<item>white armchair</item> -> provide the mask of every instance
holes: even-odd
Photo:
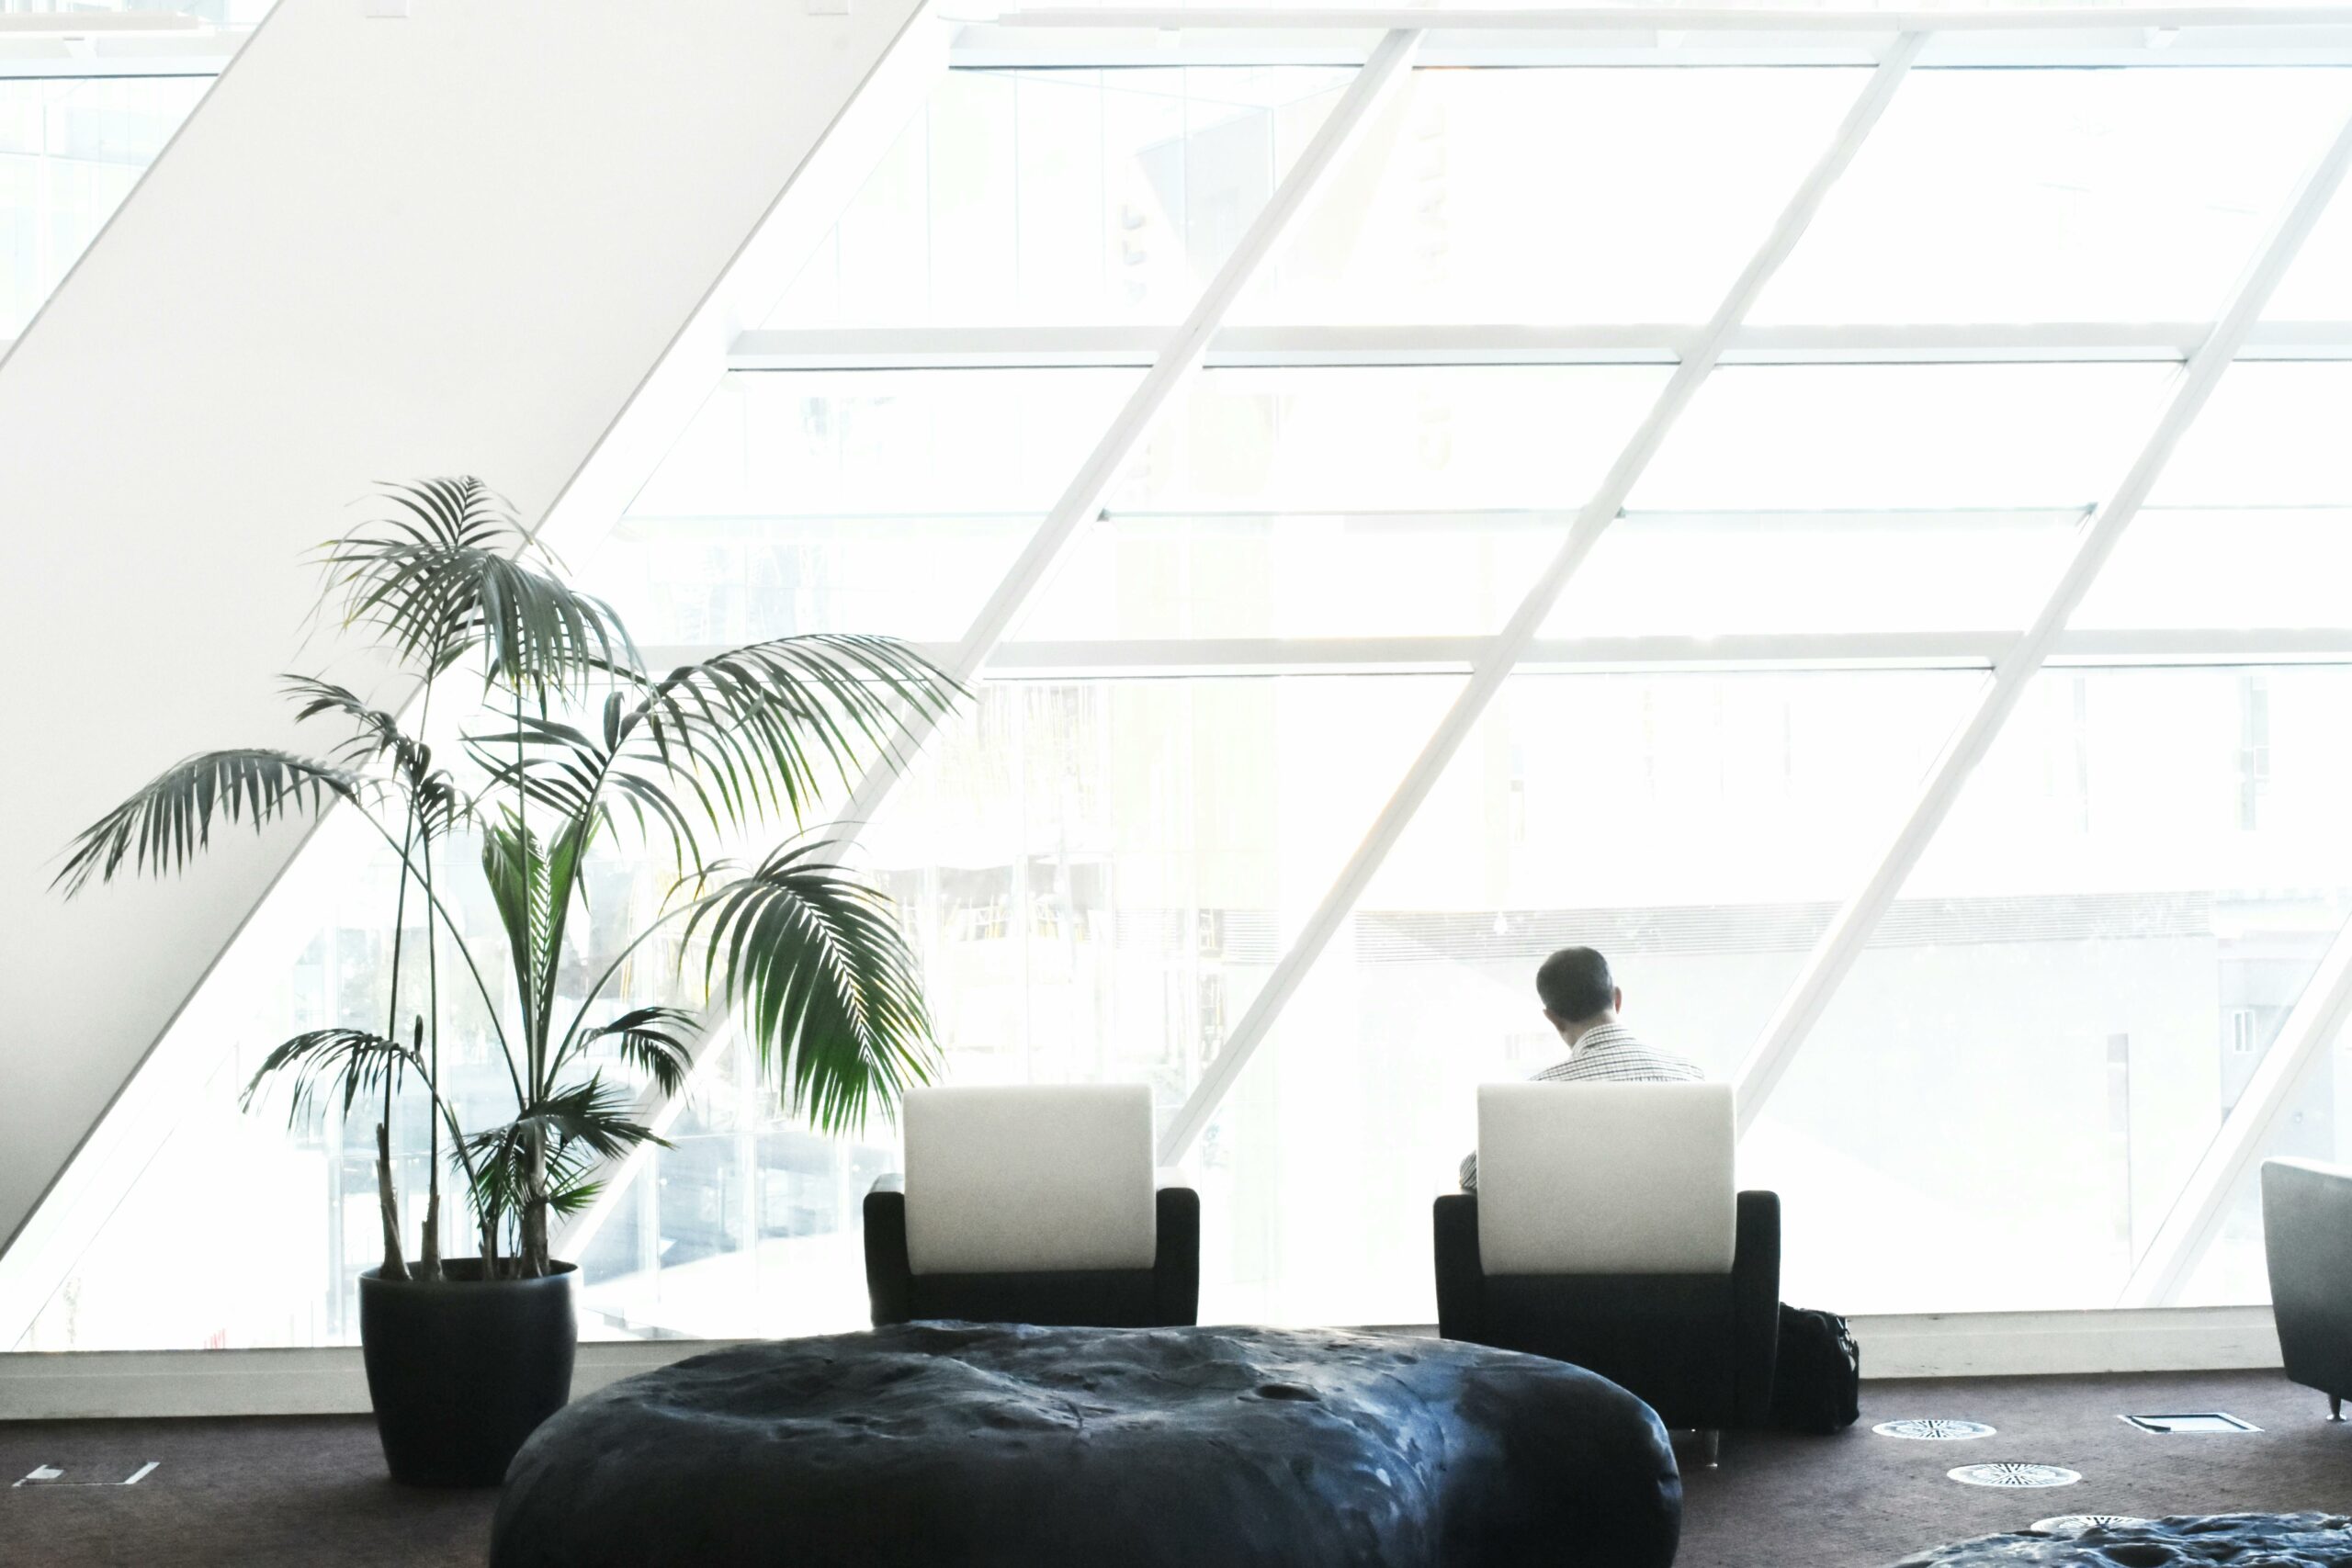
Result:
[[[885,1178],[865,1199],[865,1256],[874,1324],[937,1318],[1114,1326],[1193,1323],[1198,1307],[1198,1196],[1186,1187],[1158,1187],[1154,1167],[1151,1100],[1147,1086],[1072,1086],[933,1089],[910,1091],[904,1102],[906,1148],[904,1179]]]
[[[1533,1083],[1483,1086],[1479,1092],[1478,1191],[1439,1198],[1433,1213],[1441,1331],[1445,1337],[1553,1357],[1602,1374],[1650,1403],[1668,1426],[1709,1430],[1763,1425],[1769,1415],[1777,1348],[1780,1230],[1777,1195],[1736,1190],[1732,1089],[1717,1083]]]

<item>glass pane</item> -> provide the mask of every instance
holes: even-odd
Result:
[[[0,81],[0,339],[16,337],[106,222],[211,84],[209,78],[153,78]]]
[[[1112,514],[1143,512],[1372,512],[1571,507],[1584,501],[1645,413],[1666,373],[1651,367],[1488,367],[1225,369],[1201,374],[1156,423],[1112,495]]]
[[[1119,514],[1085,532],[1019,629],[1015,640],[1394,637],[1490,633],[1500,626],[1568,526],[1563,513]]]
[[[1198,376],[1156,424],[1122,481],[1108,515],[1081,535],[1014,635],[1021,640],[1168,637],[1357,637],[1491,633],[1498,627],[1564,536],[1568,521],[1645,410],[1662,374],[1652,369],[1477,367],[1216,371]]]
[[[1684,70],[1497,69],[1419,71],[1381,112],[1238,308],[1236,320],[1268,321],[1679,322],[1706,320],[1829,137],[1867,74],[1858,70]]]
[[[1201,1146],[1205,1188],[1232,1210],[1222,1297],[1205,1260],[1204,1314],[1276,1322],[1430,1323],[1435,1314],[1428,1251],[1429,1204],[1476,1143],[1475,1086],[1527,1077],[1565,1055],[1532,995],[1533,968],[1556,947],[1589,942],[1609,954],[1625,989],[1627,1021],[1646,1037],[1727,1076],[1753,1040],[1838,902],[1860,882],[1979,676],[1880,671],[1830,674],[1514,676],[1434,790],[1317,969],[1287,1009]]]
[[[1173,321],[1183,317],[1353,74],[1327,67],[1173,68],[948,73],[766,321],[770,327]]]
[[[936,739],[879,814],[865,855],[915,931],[951,1083],[1148,1081],[1164,1123],[1181,1105],[1461,682],[1451,676],[989,683],[974,713]],[[874,1175],[900,1166],[887,1128],[857,1140],[815,1141],[723,1080],[696,1104],[678,1152],[663,1152],[620,1198],[586,1265],[590,1307],[629,1331],[768,1335],[855,1327],[865,1321],[858,1205]]]
[[[812,631],[884,633],[935,641],[956,640],[1089,453],[1138,377],[1130,370],[740,373],[726,378],[605,542],[582,555],[583,585],[609,598],[646,645],[715,645]]]
[[[2352,512],[2335,509],[2247,511],[2151,509],[2134,518],[2069,625],[2074,628],[2342,628],[2352,625],[2352,600],[2343,586],[2352,580]]]
[[[1548,637],[1722,636],[1744,634],[2018,629],[2030,620],[2064,564],[2082,518],[2076,511],[1925,512],[1628,513],[1610,525],[1544,628]]]
[[[2352,187],[2339,187],[2328,209],[2305,242],[2265,310],[2266,321],[2352,321]]]
[[[1947,365],[1722,368],[1709,378],[1628,500],[1633,511],[2031,508],[2088,508],[2111,490],[2143,444],[2176,368],[2142,365]]]
[[[2346,88],[2340,73],[2248,69],[1915,71],[1759,303],[1753,319],[1766,322],[1921,321],[2201,321],[2215,316],[2279,209],[2341,118]]]
[[[2352,506],[2352,446],[2342,437],[2352,412],[2352,365],[2323,363],[2240,363],[2227,370],[2150,493],[2152,506]]]
[[[2352,779],[2352,740],[2340,721],[2352,671],[2277,669],[2052,671],[2040,675],[1746,1140],[1744,1179],[1780,1190],[1788,1218],[1785,1292],[1868,1313],[2110,1307],[2262,1048],[2267,1047],[2352,905],[2352,829],[2340,806]]]
[[[2231,367],[2157,480],[2148,509],[2133,521],[2072,623],[2078,627],[2341,627],[2352,615],[2338,586],[2347,553],[2346,508],[2352,506],[2352,464],[2339,434],[2352,405],[2352,366],[2324,363],[2243,363]]]

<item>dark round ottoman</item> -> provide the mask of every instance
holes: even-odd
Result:
[[[492,1530],[492,1568],[1039,1568],[1065,1564],[1101,1568],[1467,1568],[1479,1564],[1668,1568],[1678,1542],[1681,1484],[1665,1433],[1648,1406],[1598,1375],[1540,1358],[1432,1338],[1238,1328],[1097,1329],[919,1323],[869,1333],[736,1347],[618,1382],[568,1407],[537,1430],[513,1462]]]
[[[2053,1534],[2022,1531],[1937,1547],[1904,1559],[1893,1568],[2201,1568],[2228,1563],[2239,1568],[2338,1568],[2352,1562],[2352,1518],[2316,1513],[2288,1515],[2186,1516],[2087,1527]]]

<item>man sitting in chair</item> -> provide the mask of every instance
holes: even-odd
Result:
[[[1538,969],[1535,985],[1545,1016],[1570,1049],[1569,1057],[1533,1075],[1536,1082],[1678,1082],[1701,1080],[1704,1075],[1691,1060],[1647,1046],[1618,1021],[1624,1001],[1603,955],[1589,947],[1565,947],[1550,955]],[[1477,1157],[1475,1151],[1461,1163],[1461,1188],[1465,1191],[1476,1190]]]

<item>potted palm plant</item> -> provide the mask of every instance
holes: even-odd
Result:
[[[377,1173],[384,1260],[360,1276],[362,1344],[380,1435],[394,1478],[421,1484],[496,1484],[522,1439],[568,1397],[576,1333],[571,1264],[550,1257],[550,1220],[589,1201],[602,1165],[654,1138],[622,1076],[680,1092],[712,1012],[729,1010],[789,1108],[827,1130],[849,1129],[930,1076],[937,1058],[913,957],[885,898],[843,869],[805,829],[819,798],[956,700],[956,683],[910,648],[887,637],[817,635],[760,642],[659,674],[648,670],[614,609],[567,584],[559,566],[479,479],[459,477],[384,488],[384,514],[325,546],[322,614],[373,642],[416,682],[403,712],[374,706],[345,687],[310,676],[286,678],[300,719],[338,725],[341,738],[318,756],[254,747],[200,753],[168,768],[77,837],[56,880],[67,897],[120,874],[178,874],[224,824],[267,825],[339,806],[372,829],[398,867],[386,1014],[302,1032],[269,1051],[244,1096],[284,1083],[291,1118],[379,1107]],[[572,919],[585,906],[588,857],[602,847],[642,848],[675,868],[673,886],[605,963],[583,967]],[[459,1003],[486,1029],[511,1090],[511,1113],[468,1126],[442,1081],[443,1023]],[[422,1096],[429,1139],[418,1256],[407,1257],[390,1134],[396,1097]],[[479,874],[496,917],[495,942],[465,932],[451,908],[454,852],[478,840]],[[625,964],[669,959],[679,994],[658,1006],[615,1000]],[[444,1168],[462,1182],[476,1256],[444,1258],[440,1230]],[[473,705],[452,766],[431,743],[435,697],[455,685]],[[714,840],[787,823],[793,835],[749,863],[715,856]]]

